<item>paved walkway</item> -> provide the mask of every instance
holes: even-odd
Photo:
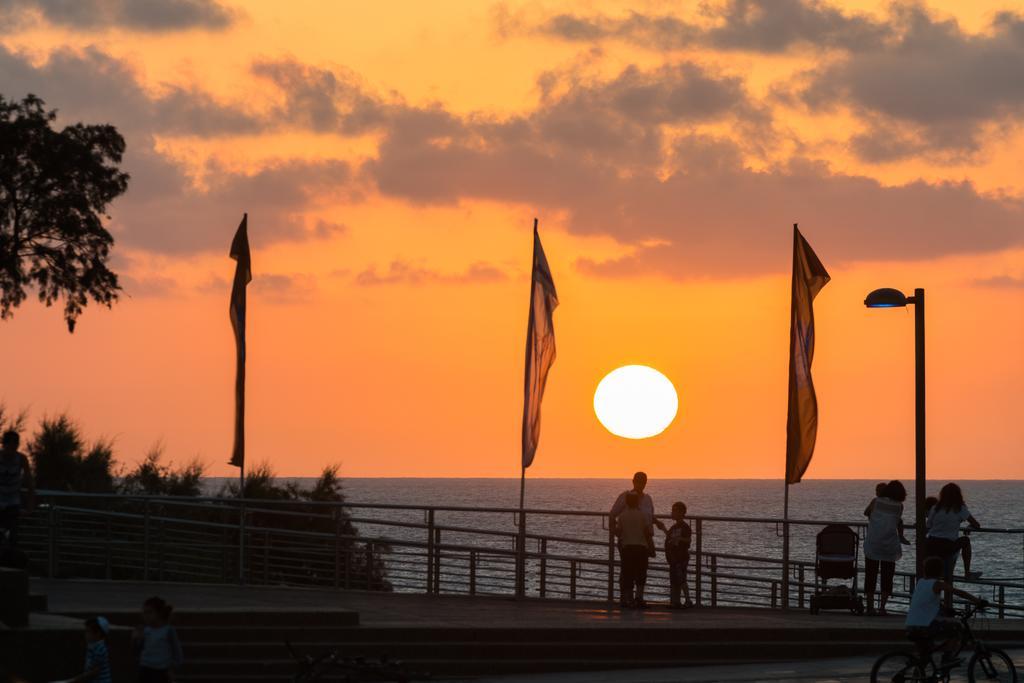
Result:
[[[47,594],[51,612],[96,613],[137,609],[147,596],[159,594],[181,610],[209,609],[263,611],[325,611],[340,609],[359,611],[361,624],[369,626],[412,626],[490,628],[596,628],[609,627],[695,629],[733,628],[754,629],[867,629],[902,630],[902,617],[868,618],[839,613],[824,613],[814,616],[804,611],[783,612],[779,610],[748,608],[709,608],[678,611],[664,609],[622,610],[601,603],[452,596],[433,596],[387,593],[228,585],[33,579],[32,592]],[[1024,620],[992,620],[991,630],[1024,632]]]
[[[486,677],[478,679],[478,683],[756,683],[760,682],[783,683],[867,683],[870,679],[869,673],[874,662],[875,657],[857,657],[853,658],[812,660],[797,662],[773,663],[707,667],[701,666],[669,669],[617,671]],[[1018,669],[1019,677],[1024,671],[1024,649],[1010,652]],[[952,683],[966,682],[966,671],[959,668],[951,679]]]

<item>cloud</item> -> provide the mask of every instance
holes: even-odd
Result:
[[[470,198],[516,204],[557,216],[573,234],[610,236],[633,250],[626,258],[600,263],[580,261],[580,269],[602,277],[655,272],[671,277],[741,276],[778,270],[787,260],[789,224],[799,220],[826,262],[924,258],[1020,246],[1024,213],[1020,199],[982,195],[969,183],[913,183],[888,187],[868,177],[834,173],[826,164],[798,156],[771,164],[763,151],[775,144],[771,112],[751,97],[741,77],[689,60],[675,60],[652,69],[629,65],[611,76],[593,76],[577,68],[549,71],[538,78],[540,98],[536,108],[521,114],[455,113],[438,103],[410,104],[399,95],[374,93],[355,74],[285,60],[256,62],[252,72],[270,85],[278,100],[257,116],[184,87],[148,97],[124,64],[98,51],[59,51],[35,67],[19,54],[0,51],[0,77],[22,84],[34,78],[53,92],[68,83],[69,113],[114,114],[118,107],[133,120],[124,167],[134,176],[127,196],[115,202],[113,227],[119,241],[143,250],[182,255],[225,248],[241,213],[248,210],[254,244],[324,238],[340,230],[315,218],[342,201],[358,201],[368,189],[413,204],[454,204]],[[368,136],[377,149],[356,166],[342,160],[279,160],[245,174],[209,162],[200,170],[204,183],[198,186],[179,164],[157,152],[153,140],[162,128],[226,136],[239,128],[260,131],[292,126],[343,137]],[[480,263],[464,273],[445,274],[398,260],[383,271],[372,268],[359,273],[355,282],[366,285],[496,281],[506,274]],[[924,146],[918,129],[908,122],[900,131],[903,147]],[[862,153],[869,154],[871,139],[864,139]],[[94,97],[79,83],[93,84]],[[756,171],[747,159],[761,160]]]
[[[311,274],[289,273],[255,273],[250,287],[254,296],[275,304],[288,304],[308,301],[313,298],[317,290],[316,278]]]
[[[1024,277],[1017,277],[1009,275],[999,275],[986,278],[977,279],[973,281],[973,285],[984,287],[1002,289],[1024,289]]]
[[[251,133],[269,129],[274,118],[252,114],[216,101],[200,91],[168,86],[158,95],[149,95],[127,64],[94,47],[79,51],[58,48],[42,64],[34,64],[24,55],[0,47],[0,79],[7,93],[35,92],[60,109],[62,122],[112,123],[124,134],[128,147],[121,167],[131,175],[128,193],[114,202],[111,208],[113,230],[120,243],[155,252],[185,254],[225,248],[242,212],[250,212],[250,231],[256,244],[327,237],[339,230],[324,221],[308,226],[305,211],[335,199],[353,196],[353,176],[349,164],[336,160],[281,160],[249,173],[228,170],[212,160],[201,169],[205,184],[199,187],[186,167],[156,151],[155,134],[214,136]]]
[[[938,19],[921,5],[895,6],[891,13],[896,36],[874,50],[854,54],[808,73],[799,98],[812,109],[824,110],[840,106],[848,106],[868,122],[868,130],[852,139],[853,150],[867,160],[889,160],[928,152],[967,153],[979,151],[987,124],[1013,124],[1024,111],[1024,34],[1024,16],[1006,12],[995,15],[987,33],[966,33],[954,19]]]
[[[861,51],[872,49],[881,44],[890,32],[886,23],[863,14],[845,12],[828,3],[815,0],[730,0],[705,7],[707,23],[695,23],[671,14],[649,14],[633,12],[621,17],[564,13],[555,15],[527,28],[506,12],[496,12],[500,33],[530,31],[558,39],[577,42],[592,42],[613,39],[651,50],[680,50],[700,47],[726,51],[744,51],[764,53],[782,53],[794,47],[804,47]]]
[[[125,295],[129,297],[139,297],[143,298],[168,296],[178,290],[178,282],[172,278],[158,275],[137,277],[130,275],[121,274],[118,279]]]
[[[164,86],[159,94],[151,95],[140,84],[138,74],[124,61],[113,57],[93,46],[79,51],[62,47],[50,53],[45,62],[35,65],[27,55],[0,46],[0,81],[7,96],[14,98],[33,92],[62,113],[62,118],[109,123],[128,134],[144,134],[155,133],[204,136],[223,134],[237,135],[257,132],[269,126],[265,119],[228,104],[219,103],[207,93],[178,86]]]
[[[827,263],[841,263],[862,260],[917,260],[953,254],[996,250],[1024,243],[1024,208],[1020,200],[981,196],[970,183],[911,183],[890,188],[868,177],[833,173],[825,164],[798,158],[757,171],[744,165],[741,150],[729,140],[692,133],[676,141],[670,156],[659,156],[648,166],[623,175],[613,161],[582,154],[567,154],[548,144],[542,129],[533,128],[526,139],[510,145],[497,134],[485,146],[460,143],[392,146],[385,142],[370,169],[383,192],[416,202],[449,203],[468,198],[518,203],[564,215],[567,228],[575,234],[612,236],[624,244],[638,246],[633,256],[611,263],[580,263],[587,272],[604,275],[659,273],[673,277],[741,276],[779,270],[787,261],[789,225],[799,221]],[[656,246],[641,247],[652,239]]]
[[[400,285],[443,284],[483,284],[504,281],[509,277],[504,271],[490,264],[479,262],[471,264],[466,270],[460,273],[445,273],[414,265],[404,261],[393,261],[386,272],[379,274],[374,266],[355,275],[355,283],[362,286]]]
[[[123,166],[132,174],[128,195],[116,201],[111,211],[115,236],[127,245],[155,252],[183,255],[207,250],[226,250],[242,213],[249,212],[249,234],[255,249],[277,242],[322,239],[325,235],[322,224],[309,225],[305,213],[351,195],[352,170],[346,162],[334,160],[286,160],[269,164],[251,173],[229,172],[211,161],[205,168],[206,187],[197,187],[179,165],[156,152],[151,146],[127,150]]]
[[[214,0],[0,0],[0,19],[22,23],[34,15],[54,25],[87,30],[118,28],[148,32],[163,32],[194,29],[221,30],[233,25],[239,13]]]

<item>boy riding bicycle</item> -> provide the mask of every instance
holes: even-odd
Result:
[[[943,559],[939,557],[928,557],[924,564],[924,577],[917,582],[910,604],[906,620],[906,626],[909,638],[917,643],[925,654],[931,643],[940,640],[943,653],[943,662],[948,663],[959,649],[960,643],[960,625],[958,620],[940,615],[942,600],[946,591],[980,606],[987,604],[985,601],[942,580],[944,569]]]

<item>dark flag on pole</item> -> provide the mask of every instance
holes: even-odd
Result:
[[[243,218],[233,239],[229,256],[236,261],[236,268],[231,292],[229,313],[236,344],[235,420],[234,425],[234,441],[230,464],[244,469],[245,453],[245,431],[244,427],[245,405],[246,324],[246,286],[252,280],[250,250],[247,234],[247,214],[243,214]]]
[[[539,442],[541,415],[541,405],[548,373],[555,359],[556,354],[553,321],[553,311],[559,304],[552,276],[539,236],[535,218],[530,305],[526,349],[524,402],[522,432],[522,467],[524,471],[532,464]]]
[[[817,401],[811,374],[815,340],[813,301],[817,294],[829,282],[830,277],[819,259],[794,224],[794,237],[789,375],[786,468],[786,484],[799,483],[812,458],[816,440],[818,417]]]

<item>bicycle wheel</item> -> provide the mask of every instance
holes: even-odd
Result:
[[[998,649],[987,648],[983,651],[977,651],[969,660],[967,673],[969,683],[974,683],[978,681],[998,681],[1002,683],[1017,683],[1018,677],[1014,663],[1006,653]]]
[[[871,683],[924,683],[930,679],[922,663],[914,653],[901,651],[885,654],[875,662],[871,672]]]

